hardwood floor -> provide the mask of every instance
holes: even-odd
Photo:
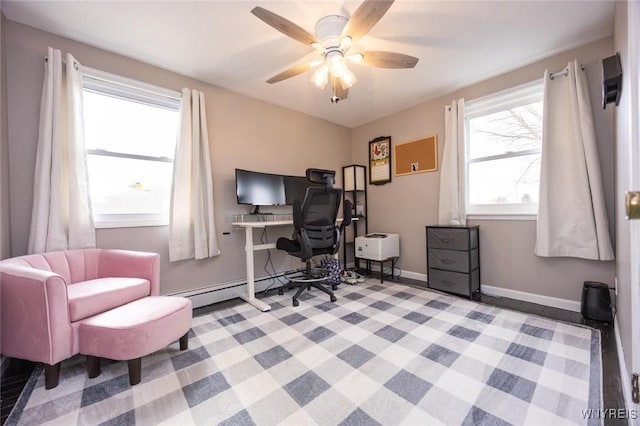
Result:
[[[625,406],[620,379],[618,357],[613,324],[606,324],[589,321],[586,325],[599,329],[602,337],[601,341],[603,369],[603,387],[604,403],[603,408],[611,409],[624,408]],[[11,359],[0,380],[0,405],[1,423],[4,424],[9,414],[19,397],[36,364],[33,362]],[[585,324],[580,313],[540,305],[507,298],[481,295],[479,302],[499,307],[542,316],[561,321],[579,324]],[[195,316],[240,303],[239,298],[193,310]],[[607,419],[604,424],[616,426],[629,424],[623,419]],[[405,279],[399,280],[404,283],[417,286],[426,287],[424,282]]]

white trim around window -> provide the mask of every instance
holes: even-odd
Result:
[[[543,79],[535,81],[465,102],[465,133],[464,162],[465,196],[467,219],[488,220],[535,220],[537,215],[537,202],[480,204],[470,204],[470,197],[471,188],[469,179],[470,165],[475,164],[480,165],[485,162],[504,160],[520,157],[536,155],[540,155],[540,147],[492,153],[471,158],[471,146],[470,121],[474,119],[534,103],[543,101]]]
[[[150,106],[176,112],[176,125],[177,127],[178,113],[182,92],[157,86],[125,77],[90,68],[83,67],[83,88],[86,92]],[[167,226],[169,222],[168,204],[169,196],[167,192],[167,206],[165,210],[149,208],[149,212],[139,213],[131,211],[127,212],[125,207],[121,213],[114,210],[108,213],[98,211],[94,211],[94,217],[96,228],[113,228],[159,226]],[[134,150],[129,150],[121,144],[115,148],[107,143],[99,143],[91,148],[88,140],[87,145],[87,154],[93,158],[103,158],[107,161],[136,161],[148,164],[173,163],[172,153],[154,150],[145,153],[144,145],[140,145]],[[88,170],[90,179],[92,170]],[[134,137],[133,141],[139,140]]]

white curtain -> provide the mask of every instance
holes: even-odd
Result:
[[[597,260],[613,260],[614,256],[609,233],[589,92],[585,74],[577,61],[572,61],[564,71],[553,76],[545,71],[543,127],[541,162],[540,196],[537,225],[536,255],[546,257],[574,257]]]
[[[88,190],[87,165],[84,136],[82,97],[82,75],[81,66],[72,55],[67,53],[63,64],[62,52],[49,46],[41,100],[39,130],[34,178],[33,206],[28,249],[29,254],[58,250],[95,247],[95,229]]]
[[[175,157],[171,201],[169,236],[169,248],[170,262],[192,258],[201,259],[220,255],[214,221],[214,207],[212,177],[204,93],[186,88],[182,91],[180,110],[180,123]]]
[[[440,184],[438,221],[439,225],[465,225],[466,221],[465,192],[464,141],[464,99],[460,99],[445,107],[445,139],[442,163],[440,169]]]

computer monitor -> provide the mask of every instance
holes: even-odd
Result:
[[[284,176],[280,175],[249,171],[248,170],[236,169],[236,192],[238,204],[244,204],[256,206],[273,206],[286,204],[284,180]]]
[[[243,204],[255,206],[269,206],[292,205],[296,199],[302,204],[306,193],[306,189],[311,186],[319,186],[324,187],[325,185],[309,182],[305,176],[294,176],[273,174],[251,171],[240,169],[236,169],[236,194],[238,204]],[[255,208],[253,212],[259,212],[259,208]]]

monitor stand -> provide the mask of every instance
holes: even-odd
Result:
[[[250,210],[249,213],[251,215],[270,215],[273,213],[261,212],[260,209],[260,205],[253,205]]]

